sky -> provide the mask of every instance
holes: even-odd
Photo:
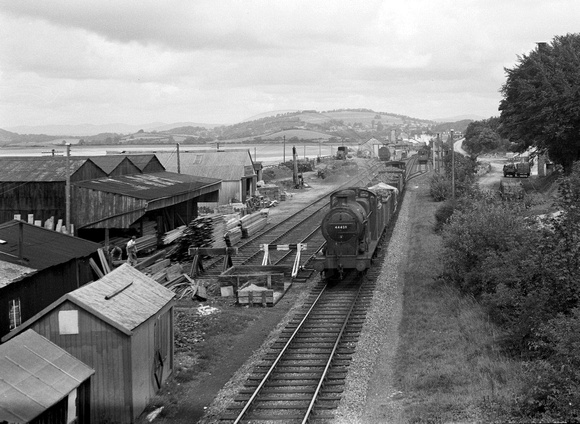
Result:
[[[515,68],[519,57],[535,49],[537,42],[551,42],[555,36],[579,32],[580,0],[350,0],[134,0],[64,1],[0,0],[0,129],[24,125],[129,124],[190,122],[212,124],[234,124],[262,114],[311,109],[322,111],[346,108],[363,108],[422,119],[434,119],[470,115],[485,118],[499,115],[500,89],[506,78],[504,68]]]

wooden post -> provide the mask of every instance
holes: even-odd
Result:
[[[71,197],[70,176],[70,143],[66,143],[66,174],[65,195],[66,213],[65,218],[66,226],[70,233],[73,234],[70,230],[71,220],[71,202],[70,195]]]

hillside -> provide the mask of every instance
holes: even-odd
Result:
[[[182,123],[173,125],[162,125],[158,123],[143,127],[138,130],[122,124],[114,124],[114,130],[127,129],[127,132],[109,130],[95,134],[94,130],[98,128],[104,130],[106,126],[92,126],[89,134],[77,133],[88,126],[73,126],[74,134],[64,134],[57,136],[33,134],[22,135],[0,130],[0,141],[5,144],[9,143],[26,144],[51,141],[57,139],[61,141],[65,138],[72,138],[83,144],[145,144],[152,143],[161,144],[177,142],[187,144],[204,144],[210,142],[266,143],[279,142],[285,139],[295,141],[323,141],[353,143],[365,141],[373,137],[387,142],[394,137],[403,138],[425,133],[432,134],[452,128],[458,131],[464,131],[470,121],[462,121],[454,123],[437,123],[433,121],[366,109],[340,109],[320,112],[315,110],[289,111],[229,125],[218,126]]]

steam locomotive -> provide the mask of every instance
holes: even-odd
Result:
[[[354,187],[338,190],[331,195],[330,202],[330,210],[323,218],[321,226],[322,233],[326,241],[326,246],[312,259],[312,265],[315,270],[329,274],[338,273],[341,279],[346,270],[351,270],[355,269],[361,272],[368,270],[372,264],[372,260],[376,255],[378,245],[385,230],[395,214],[402,191],[396,185],[404,187],[402,181],[393,185],[384,182],[380,182],[368,188],[360,187]],[[404,177],[402,173],[390,174],[399,179]]]

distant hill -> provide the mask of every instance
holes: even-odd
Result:
[[[208,128],[213,128],[217,126],[216,124],[201,124],[189,122],[184,122],[169,124],[159,122],[147,123],[149,124],[133,125],[120,123],[116,123],[100,125],[87,124],[71,125],[56,125],[34,126],[20,126],[7,128],[8,130],[19,134],[40,134],[56,136],[75,136],[80,137],[97,135],[103,133],[132,134],[140,130],[149,131],[166,131],[177,127],[192,126],[196,126]]]
[[[19,135],[2,129],[0,129],[0,143],[8,143],[10,142],[18,136]]]
[[[487,119],[490,117],[483,117],[476,115],[462,115],[460,116],[451,117],[445,118],[441,118],[433,119],[433,121],[442,123],[443,122],[454,122],[466,120],[477,121]]]
[[[5,143],[26,144],[50,141],[62,143],[66,138],[66,142],[88,144],[112,144],[169,143],[202,144],[213,142],[248,143],[263,143],[289,141],[293,142],[302,141],[316,142],[321,141],[355,143],[368,140],[373,137],[386,142],[394,137],[411,137],[423,134],[434,134],[447,131],[452,128],[463,133],[471,120],[447,121],[443,123],[386,112],[379,112],[368,109],[337,109],[326,111],[307,110],[297,111],[279,111],[258,115],[256,119],[246,121],[231,125],[213,125],[184,122],[171,124],[157,122],[140,125],[115,124],[105,125],[92,125],[88,124],[68,126],[55,125],[39,127],[13,127],[0,133],[0,139]]]

